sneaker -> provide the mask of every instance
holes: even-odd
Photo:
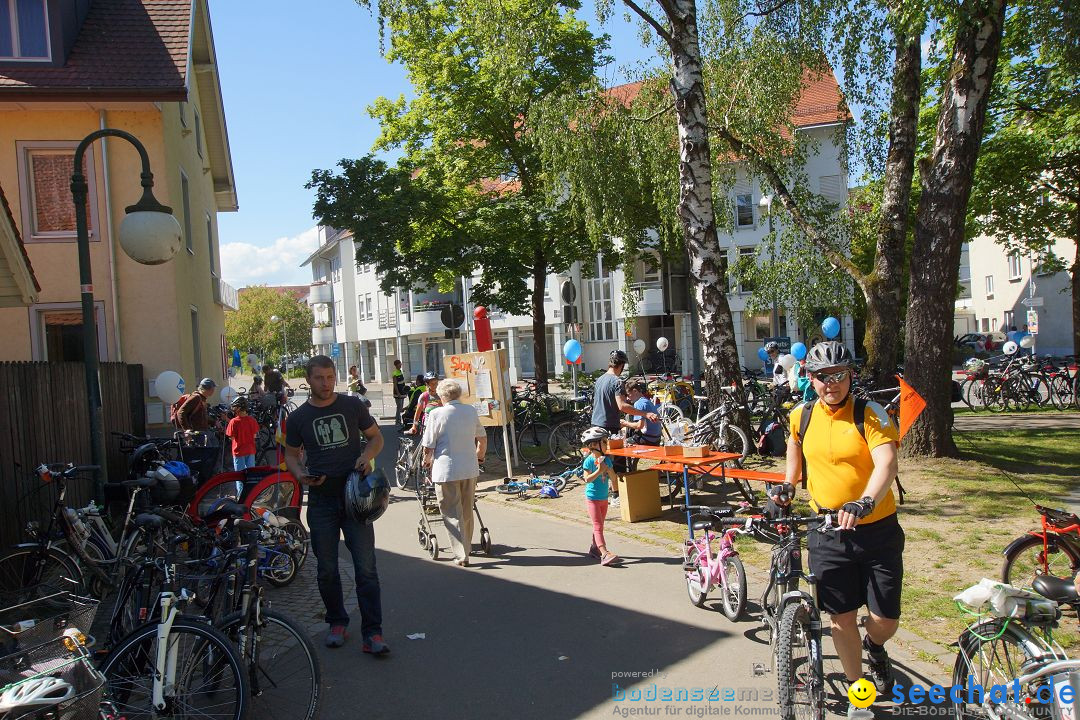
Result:
[[[891,693],[894,681],[891,660],[883,647],[877,651],[871,650],[869,646],[869,636],[863,636],[863,647],[866,652],[871,676],[879,693]]]
[[[588,551],[588,555],[596,559],[601,559],[601,553],[594,543]]]
[[[347,631],[345,626],[341,625],[333,625],[330,629],[325,639],[325,645],[329,648],[338,648],[344,646],[347,636]]]
[[[848,701],[848,706],[846,716],[849,720],[871,720],[874,716],[873,712],[868,708],[858,708]]]
[[[609,553],[601,559],[600,564],[604,566],[608,566],[618,561],[619,560],[618,556],[613,553]]]
[[[609,507],[616,508],[620,507],[620,500],[618,495],[614,495],[609,497]]]
[[[379,656],[390,653],[390,648],[383,640],[381,634],[375,634],[368,638],[363,642],[362,649],[363,652]]]

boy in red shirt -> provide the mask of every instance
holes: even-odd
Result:
[[[246,397],[240,396],[233,400],[231,404],[235,417],[229,421],[225,433],[232,441],[232,451],[235,471],[239,471],[255,466],[255,438],[259,431],[259,426],[257,421],[247,413],[248,404]]]

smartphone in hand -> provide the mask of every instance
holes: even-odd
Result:
[[[322,484],[325,480],[325,476],[305,475],[301,478],[301,483],[305,485],[312,486],[317,486]]]

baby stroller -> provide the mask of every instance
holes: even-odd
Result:
[[[441,512],[435,490],[435,486],[430,477],[430,471],[425,468],[421,479],[416,485],[416,492],[420,507],[420,517],[418,523],[418,541],[421,547],[426,549],[433,560],[437,559],[440,547],[434,528],[437,525],[444,525],[444,519]],[[472,510],[475,514],[480,528],[480,547],[482,552],[489,557],[493,556],[491,536],[489,530],[484,524],[474,499]],[[448,542],[441,547],[449,547]]]

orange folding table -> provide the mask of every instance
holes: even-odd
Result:
[[[668,455],[663,447],[638,445],[617,449],[608,449],[607,454],[613,456],[642,459],[659,460],[667,463],[671,463],[682,467],[684,487],[684,496],[688,505],[690,496],[689,487],[689,472],[690,468],[710,469],[729,461],[741,458],[741,454],[709,451],[702,457],[689,457],[682,455]],[[693,531],[691,517],[691,513],[687,510],[687,524],[689,535],[693,539]]]

